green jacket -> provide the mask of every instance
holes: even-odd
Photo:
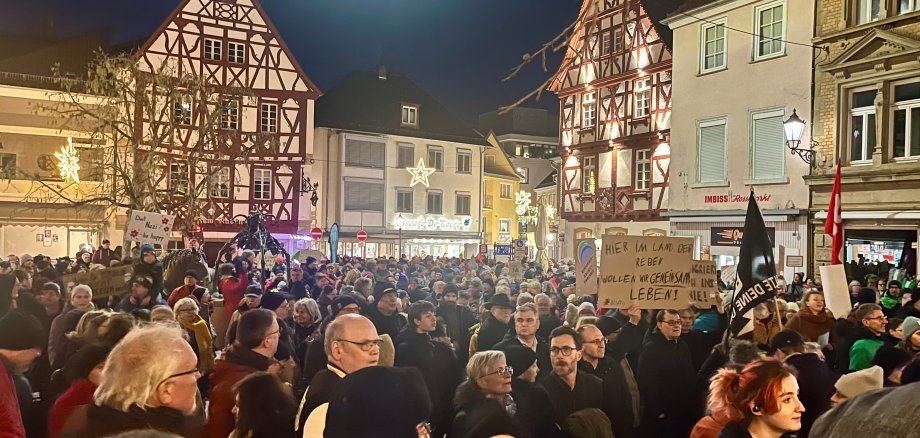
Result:
[[[854,343],[850,349],[849,354],[849,372],[858,371],[864,369],[869,368],[877,350],[883,345],[883,341],[879,339],[862,339]]]

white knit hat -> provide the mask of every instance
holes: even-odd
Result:
[[[872,367],[844,375],[836,382],[835,387],[839,394],[849,399],[864,393],[883,388],[883,369],[879,366],[872,366]]]

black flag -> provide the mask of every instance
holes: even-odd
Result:
[[[752,189],[750,194],[740,250],[740,258],[737,268],[737,277],[736,286],[732,302],[732,316],[730,328],[732,336],[738,336],[753,330],[753,311],[757,305],[775,297],[776,289],[776,272],[773,253],[773,244],[770,240]]]

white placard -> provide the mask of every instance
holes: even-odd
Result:
[[[165,245],[169,238],[169,234],[173,229],[174,215],[165,215],[157,213],[129,210],[128,220],[125,226],[125,240],[146,243],[153,243]]]
[[[831,310],[835,318],[845,318],[849,313],[852,307],[850,302],[848,285],[844,268],[842,264],[821,266],[819,268],[824,295],[827,308]]]

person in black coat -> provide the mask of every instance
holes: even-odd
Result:
[[[471,357],[466,369],[469,379],[458,387],[454,400],[455,414],[449,436],[453,438],[476,438],[503,435],[517,436],[519,427],[513,419],[518,407],[512,395],[512,370],[507,364],[504,353],[491,350],[476,353]]]
[[[728,320],[725,314],[721,300],[717,306],[719,323],[716,329],[707,332],[697,329],[692,328],[696,316],[692,309],[686,309],[680,310],[682,323],[681,330],[682,332],[680,337],[688,346],[690,350],[694,371],[698,372],[702,365],[708,357],[715,345],[719,343],[728,325]]]
[[[610,343],[607,348],[608,351],[616,351],[623,354],[629,362],[630,367],[634,370],[638,370],[639,356],[642,350],[645,336],[651,328],[646,320],[645,315],[648,313],[637,306],[632,306],[627,309],[615,309],[608,311],[605,316],[611,318],[617,322],[621,330],[615,340],[609,339]]]
[[[143,244],[140,250],[140,259],[133,267],[133,274],[136,276],[148,276],[152,281],[152,285],[150,289],[150,296],[157,298],[157,297],[168,298],[164,295],[164,270],[162,264],[157,258],[153,246],[147,244]]]
[[[566,418],[573,413],[582,409],[595,408],[603,410],[604,404],[603,383],[599,378],[587,372],[579,370],[577,365],[582,356],[582,347],[581,336],[571,328],[565,325],[553,330],[550,341],[552,358],[553,372],[540,382],[549,395],[553,406],[553,418],[557,425],[564,424]]]
[[[552,363],[550,359],[550,348],[548,343],[536,335],[540,323],[536,306],[530,302],[518,307],[514,317],[514,324],[512,328],[505,336],[502,341],[494,345],[493,349],[504,351],[513,346],[519,346],[528,348],[535,352],[537,357],[537,365],[539,369],[537,379],[541,380],[547,376],[552,371]]]
[[[445,286],[441,300],[438,304],[437,311],[437,317],[442,319],[446,334],[454,345],[457,356],[461,363],[465,363],[468,359],[469,344],[470,338],[469,331],[477,322],[476,316],[472,312],[468,306],[459,305],[456,303],[458,296],[458,289],[456,285],[452,283]]]
[[[508,331],[512,327],[510,322],[514,308],[508,296],[503,294],[496,294],[485,304],[485,308],[489,311],[489,315],[483,322],[478,332],[477,351],[480,352],[493,349],[494,346],[503,340]]]
[[[311,286],[309,285],[304,277],[303,268],[298,265],[291,267],[290,280],[286,285],[281,288],[282,291],[291,294],[298,300],[299,300],[308,296]]]
[[[408,324],[406,317],[397,312],[397,291],[392,283],[388,282],[378,282],[374,287],[374,303],[370,304],[365,311],[365,315],[373,322],[377,329],[378,334],[385,334],[389,335],[391,339],[395,339],[399,334]]]
[[[543,387],[535,383],[537,376],[537,355],[533,350],[520,346],[513,346],[504,351],[508,365],[513,367],[512,390],[512,396],[517,406],[517,412],[514,417],[517,425],[518,434],[514,436],[521,438],[542,438],[558,436],[560,432],[553,421],[554,415],[553,407],[549,395]]]
[[[648,335],[642,352],[639,358],[638,383],[644,407],[641,426],[642,436],[653,436],[670,437],[687,436],[697,419],[695,414],[697,401],[693,396],[696,379],[690,351],[687,345],[680,337],[681,332],[680,315],[676,310],[667,309],[660,312],[656,315],[657,329]]]
[[[432,404],[432,414],[429,420],[433,427],[435,436],[441,436],[449,431],[453,414],[452,399],[457,388],[463,380],[463,370],[450,346],[431,339],[430,334],[436,330],[437,326],[436,310],[433,304],[427,301],[419,301],[409,306],[408,313],[409,326],[398,335],[395,341],[395,367],[414,367],[420,371],[425,381]]]
[[[801,419],[802,427],[796,435],[800,438],[806,438],[814,422],[831,407],[831,397],[836,393],[835,384],[839,377],[816,353],[805,353],[805,340],[799,333],[792,330],[783,330],[775,336],[770,345],[773,356],[798,370],[797,379],[799,386],[799,398],[805,408]]]
[[[603,381],[604,409],[611,423],[613,435],[618,438],[633,437],[639,424],[639,401],[638,394],[633,394],[630,388],[635,388],[637,384],[632,373],[626,374],[625,370],[628,366],[628,362],[620,354],[619,359],[606,356],[606,349],[607,341],[602,331],[596,325],[584,325],[577,330],[583,339],[582,357],[578,364],[579,371],[594,375]]]

